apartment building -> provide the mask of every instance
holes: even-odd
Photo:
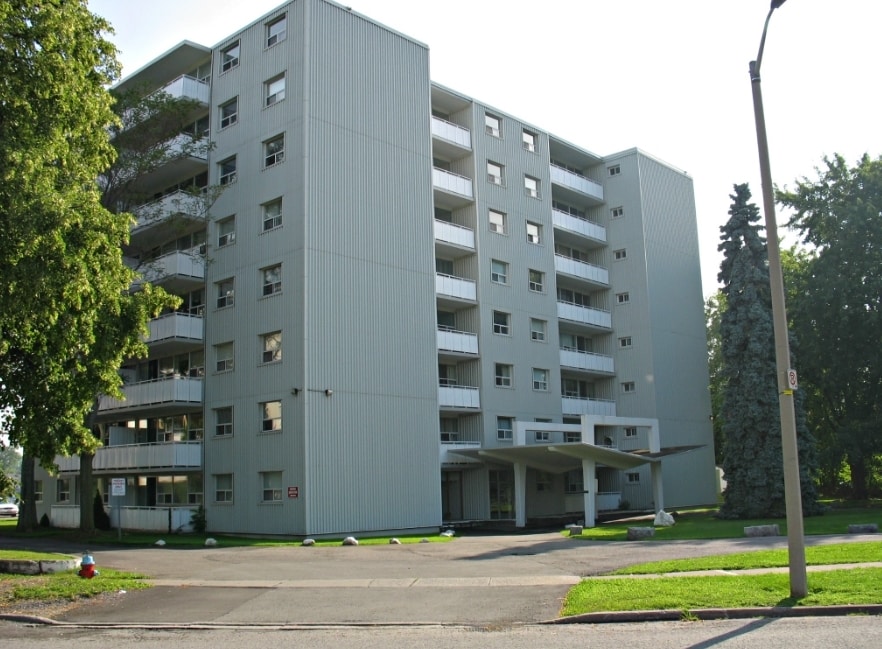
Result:
[[[196,101],[194,128],[212,143],[202,154],[185,154],[142,182],[151,200],[139,210],[131,238],[146,279],[183,297],[183,306],[150,323],[149,357],[123,367],[125,400],[102,398],[99,417],[105,446],[95,455],[94,471],[115,521],[137,529],[189,529],[190,513],[201,503],[213,532],[306,536],[434,530],[445,524],[499,520],[522,526],[535,519],[593,520],[601,510],[654,509],[714,502],[716,494],[695,207],[690,176],[637,149],[601,157],[504,112],[430,81],[428,47],[328,0],[293,0],[209,48],[185,41],[121,82]],[[57,525],[76,525],[77,458],[59,458],[57,476],[40,475],[40,510]]]

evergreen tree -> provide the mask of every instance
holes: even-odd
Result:
[[[780,420],[766,243],[760,232],[758,207],[750,201],[751,195],[747,183],[734,186],[728,222],[722,228],[720,249],[724,255],[719,276],[727,306],[720,319],[723,395],[721,410],[724,443],[722,467],[727,484],[720,516],[726,518],[784,517],[785,502]],[[805,424],[802,395],[798,395],[795,401],[804,514],[819,512],[813,476],[815,469],[812,441]]]

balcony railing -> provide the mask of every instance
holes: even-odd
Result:
[[[170,313],[154,319],[149,322],[149,334],[146,341],[149,346],[170,339],[189,339],[195,341],[203,340],[204,321],[202,317],[183,313]]]
[[[606,400],[564,396],[562,399],[562,413],[565,415],[585,415],[616,416],[616,402],[612,400]]]
[[[555,268],[556,272],[579,278],[595,284],[605,286],[609,286],[609,274],[607,269],[605,268],[571,258],[556,254],[555,257]]]
[[[475,250],[475,238],[474,231],[470,228],[447,222],[435,219],[434,224],[434,236],[436,241],[442,242],[471,250]]]
[[[457,450],[464,449],[478,449],[482,446],[480,442],[459,441],[453,442],[441,442],[440,451],[440,459],[442,466],[463,465],[470,465],[481,464],[481,460],[456,453]]]
[[[599,201],[603,201],[603,188],[600,183],[553,164],[550,167],[550,174],[551,182],[568,188],[595,199]]]
[[[436,273],[436,294],[445,296],[459,300],[472,302],[476,301],[476,284],[473,280],[461,278],[441,273]]]
[[[205,259],[198,253],[198,249],[191,252],[178,251],[167,254],[145,263],[139,268],[143,281],[158,284],[163,282],[166,278],[177,277],[191,278],[196,281],[204,281],[205,275]]]
[[[197,507],[180,506],[160,507],[114,507],[109,510],[112,526],[132,530],[166,532],[193,532],[192,517]],[[80,524],[80,507],[75,505],[51,505],[50,518],[53,527],[72,529],[78,528]]]
[[[168,95],[173,99],[189,99],[207,105],[210,101],[210,85],[206,82],[187,75],[182,75],[165,85],[159,92],[163,92]]]
[[[437,117],[433,116],[431,120],[431,125],[432,135],[467,149],[471,149],[471,141],[470,130]]]
[[[559,210],[552,210],[554,227],[574,233],[591,240],[603,243],[607,242],[607,233],[605,227],[583,218],[578,217]]]
[[[172,218],[182,217],[194,220],[201,220],[205,218],[203,197],[179,190],[166,195],[155,201],[137,207],[131,211],[137,220],[132,232],[132,237],[136,236],[140,231],[156,225],[163,225]]]
[[[472,179],[438,168],[433,168],[433,184],[434,188],[463,197],[470,199],[474,198],[473,197]]]
[[[438,393],[439,406],[443,408],[466,409],[480,409],[480,397],[478,387],[456,386],[439,386]]]
[[[165,378],[126,385],[121,389],[126,399],[122,400],[109,396],[101,396],[99,403],[99,412],[107,412],[131,410],[148,406],[163,404],[201,404],[203,396],[203,383],[201,378],[195,378],[174,376]]]
[[[563,367],[573,368],[586,371],[598,372],[611,374],[614,373],[614,361],[612,356],[561,348],[560,351],[560,365]]]
[[[188,441],[186,442],[165,442],[145,444],[136,444],[102,447],[96,451],[92,465],[93,471],[140,470],[167,469],[176,470],[201,468],[202,454],[202,441]],[[65,457],[60,456],[55,458],[60,472],[80,472],[80,456]]]
[[[478,355],[478,336],[473,333],[459,331],[448,329],[439,328],[436,334],[438,350],[463,354],[474,355]]]
[[[594,328],[611,329],[611,313],[607,311],[591,307],[587,307],[574,304],[568,302],[558,301],[557,306],[558,318],[586,325]]]

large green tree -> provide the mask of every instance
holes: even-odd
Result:
[[[735,185],[727,223],[721,227],[721,250],[724,256],[719,275],[726,306],[720,318],[720,331],[722,367],[720,373],[723,389],[720,411],[724,441],[722,464],[727,485],[720,515],[726,518],[782,517],[785,513],[785,503],[780,420],[766,243],[760,232],[758,207],[752,203],[748,184]],[[815,469],[812,440],[807,428],[801,398],[795,399],[797,436],[799,447],[803,510],[807,514],[819,513],[813,476]]]
[[[778,201],[794,211],[790,224],[810,247],[810,261],[792,311],[795,330],[801,342],[800,380],[810,387],[810,412],[824,446],[825,481],[830,488],[840,476],[839,465],[845,464],[853,498],[863,498],[880,492],[880,470],[882,466],[882,303],[882,158],[872,159],[865,154],[852,168],[839,155],[826,159],[815,180],[801,179],[793,191],[779,192]]]
[[[726,310],[726,297],[719,289],[715,294],[708,298],[705,303],[705,313],[707,332],[708,349],[709,383],[711,406],[712,425],[714,437],[715,461],[718,466],[722,464],[725,439],[723,432],[723,419],[722,412],[723,396],[725,392],[725,381],[723,373],[721,322],[723,314]]]
[[[36,525],[31,478],[32,457],[50,468],[57,453],[68,455],[96,447],[97,442],[85,423],[98,394],[118,394],[120,380],[117,372],[121,359],[138,352],[147,318],[161,307],[163,295],[148,289],[133,295],[128,291],[135,274],[122,263],[121,246],[127,239],[130,220],[126,214],[114,215],[102,206],[96,178],[113,163],[114,153],[106,129],[116,121],[106,87],[119,72],[114,47],[104,37],[110,25],[89,12],[84,0],[0,0],[0,185],[0,363],[0,408],[13,412],[1,424],[12,442],[24,448],[22,508],[18,526],[26,528]]]

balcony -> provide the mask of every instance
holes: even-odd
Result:
[[[584,197],[588,197],[597,203],[603,202],[603,188],[601,184],[586,177],[559,166],[552,164],[550,166],[550,177],[552,184],[574,191]]]
[[[92,465],[94,472],[116,472],[126,470],[148,471],[153,470],[200,470],[202,461],[202,441],[186,441],[143,444],[134,444],[102,447],[96,451]],[[80,456],[64,457],[58,456],[55,461],[61,473],[78,473],[80,469]]]
[[[444,221],[436,220],[434,222],[434,234],[436,245],[445,257],[454,258],[475,252],[475,235],[473,229]]]
[[[455,209],[471,203],[474,197],[472,179],[438,168],[433,168],[433,183],[435,206]]]
[[[592,329],[601,330],[611,330],[611,315],[609,311],[574,304],[567,302],[557,301],[557,308],[558,318],[567,321],[583,325]]]
[[[554,227],[558,229],[585,239],[604,245],[607,241],[607,235],[606,228],[591,221],[567,213],[559,210],[552,210]]]
[[[163,157],[164,163],[151,172],[139,178],[132,189],[151,195],[179,182],[184,179],[192,177],[207,170],[208,166],[207,162],[209,143],[207,136],[198,139],[188,134],[182,133],[167,141],[163,145],[164,152]]]
[[[187,75],[182,75],[167,84],[157,92],[161,92],[167,94],[171,99],[180,100],[188,100],[196,102],[206,106],[210,103],[210,85],[206,82]]]
[[[135,269],[140,272],[142,281],[161,286],[176,294],[197,288],[204,284],[205,274],[205,261],[203,256],[199,254],[197,249],[192,251],[178,251],[167,254],[145,263]]]
[[[562,348],[559,350],[560,356],[560,364],[562,368],[574,369],[592,373],[614,374],[614,361],[612,356]]]
[[[562,414],[566,416],[578,415],[616,416],[616,401],[608,400],[563,396],[562,399]]]
[[[206,214],[204,200],[202,196],[179,190],[164,196],[158,200],[139,206],[132,210],[136,222],[131,232],[131,245],[143,249],[149,249],[160,244],[163,237],[167,238],[170,226],[185,231],[189,222],[195,226],[204,224]]]
[[[459,159],[469,154],[472,148],[470,130],[461,126],[434,116],[431,119],[431,129],[433,140],[433,152],[436,156],[453,160]]]
[[[446,410],[476,410],[480,408],[480,398],[478,387],[457,386],[443,385],[438,387],[438,392],[439,408]]]
[[[145,341],[154,357],[163,357],[168,356],[202,346],[204,339],[204,321],[202,316],[192,315],[185,313],[170,313],[149,321],[149,333]]]
[[[478,336],[473,333],[458,331],[450,329],[439,328],[436,333],[437,345],[439,353],[460,356],[478,356]]]
[[[556,254],[555,257],[555,269],[557,273],[563,274],[583,280],[595,286],[602,287],[609,287],[609,273],[605,268]]]
[[[166,414],[177,414],[183,410],[191,411],[201,409],[203,396],[203,382],[201,378],[174,376],[165,378],[125,385],[122,389],[125,399],[119,399],[106,395],[101,397],[99,403],[99,416],[104,420],[129,416],[138,411],[150,410],[153,416],[162,416]]]
[[[439,298],[448,300],[455,303],[472,303],[476,302],[476,283],[472,280],[453,276],[442,273],[436,273],[436,294]]]

